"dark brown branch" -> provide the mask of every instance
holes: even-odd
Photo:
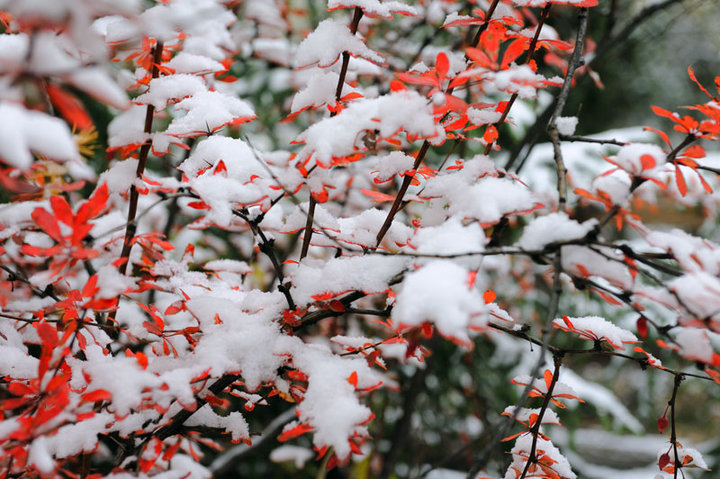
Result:
[[[124,237],[122,251],[120,257],[125,260],[119,267],[119,271],[122,275],[126,274],[128,266],[130,254],[132,247],[132,240],[136,231],[135,217],[136,217],[139,194],[134,182],[130,189],[129,209],[128,211],[126,232]],[[152,139],[148,138],[142,145],[139,153],[138,164],[136,170],[136,178],[138,179],[142,177],[150,150],[152,146]],[[157,41],[152,53],[153,61],[151,77],[156,79],[159,75],[159,67],[162,57],[163,45],[163,41]],[[145,120],[143,132],[147,135],[151,134],[152,129],[152,125],[155,109],[152,104],[148,104],[146,110]]]
[[[310,196],[306,223],[303,236],[303,240],[301,248],[300,261],[307,255],[313,233],[313,229],[314,215],[317,202],[311,192]],[[340,103],[350,58],[350,53],[346,51],[342,53],[342,63],[335,94],[336,104]],[[357,31],[360,21],[363,15],[363,10],[359,7],[355,7],[354,12],[350,27],[351,34],[355,35]],[[331,117],[336,115],[337,109],[331,113]]]
[[[270,259],[278,281],[278,289],[285,297],[290,310],[296,310],[296,305],[289,291],[289,286],[285,284],[284,275],[282,271],[282,267],[275,253],[274,246],[274,240],[268,239],[259,224],[263,217],[252,219],[249,218],[247,211],[239,210],[233,210],[233,213],[243,219],[249,226],[253,235],[257,238],[259,250]]]
[[[580,142],[590,143],[607,144],[619,146],[624,146],[630,143],[614,139],[604,139],[588,137],[584,136],[568,135],[563,135],[559,135],[561,141]]]
[[[536,422],[530,430],[530,433],[533,437],[530,452],[523,471],[519,479],[525,479],[529,471],[531,465],[536,464],[538,459],[536,455],[538,438],[540,434],[539,431],[542,424],[542,420],[551,400],[554,388],[558,381],[560,366],[561,368],[562,358],[558,355],[553,355],[554,367],[553,376],[550,384],[547,389]]]
[[[680,385],[684,378],[683,374],[676,374],[675,377],[672,395],[670,400],[667,402],[670,409],[671,436],[670,441],[672,445],[674,456],[674,471],[673,478],[677,479],[678,471],[683,466],[678,456],[676,427],[675,410],[677,393],[679,389]]]

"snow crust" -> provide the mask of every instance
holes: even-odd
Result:
[[[484,328],[486,322],[484,301],[479,291],[468,287],[468,271],[451,261],[433,260],[416,271],[407,274],[401,288],[398,292],[391,316],[395,323],[409,327],[420,326],[426,322],[433,323],[440,333],[457,341],[466,346],[470,344],[470,329]],[[422,298],[432,298],[431,302]]]
[[[329,67],[337,61],[343,52],[347,52],[353,56],[363,58],[378,64],[384,64],[384,59],[380,54],[368,48],[359,36],[353,35],[346,24],[332,19],[326,19],[319,23],[315,30],[311,33],[300,43],[295,54],[295,64],[299,67],[306,67],[314,65],[323,68]]]
[[[520,239],[516,244],[521,248],[527,250],[541,250],[547,245],[556,242],[570,241],[583,238],[590,232],[597,223],[596,219],[587,220],[581,224],[574,220],[569,218],[565,212],[556,212],[534,218],[527,227],[526,226]]]

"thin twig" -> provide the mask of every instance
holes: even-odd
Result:
[[[530,434],[533,436],[530,452],[523,471],[519,479],[525,479],[529,471],[531,465],[535,464],[538,460],[536,456],[538,438],[540,434],[540,428],[542,424],[542,420],[552,398],[552,394],[555,386],[558,382],[559,372],[562,362],[562,357],[558,355],[553,355],[554,365],[554,369],[551,382],[547,389],[536,422],[530,430]]]
[[[313,227],[314,215],[317,202],[311,192],[310,196],[306,222],[301,249],[300,260],[306,257],[308,252],[313,232]],[[336,105],[336,109],[331,113],[331,117],[337,114],[341,98],[349,63],[350,57],[349,52],[345,51],[342,54],[342,63],[335,94]],[[352,35],[356,34],[360,21],[363,15],[363,10],[359,7],[355,7],[354,12],[350,27]]]

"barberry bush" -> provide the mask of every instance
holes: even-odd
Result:
[[[481,477],[573,479],[577,477],[711,477],[720,384],[720,245],[712,240],[717,233],[720,117],[720,76],[703,78],[689,65],[680,65],[703,99],[688,106],[646,105],[648,127],[582,135],[582,117],[566,111],[579,81],[603,87],[596,63],[640,25],[679,0],[647,1],[626,17],[623,2],[599,0],[419,0],[413,4],[387,0],[274,1],[270,0],[0,0],[0,379],[0,477],[285,477]],[[671,227],[677,214],[696,219],[694,229]],[[592,23],[604,24],[605,33],[591,39]]]

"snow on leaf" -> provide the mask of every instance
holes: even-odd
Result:
[[[581,338],[593,341],[599,341],[606,342],[615,349],[624,349],[623,344],[638,343],[637,337],[629,331],[619,327],[601,317],[594,316],[576,317],[564,317],[553,320],[553,327],[578,334]]]
[[[416,139],[428,139],[439,144],[444,140],[444,129],[435,123],[432,110],[424,98],[414,91],[400,91],[372,99],[359,99],[353,102],[338,115],[324,119],[314,124],[298,136],[298,142],[305,142],[305,147],[299,152],[298,157],[301,162],[306,163],[312,158],[323,168],[331,165],[333,157],[346,157],[363,150],[362,132],[377,130],[380,139],[393,138],[401,131],[405,131],[409,137]]]
[[[395,13],[406,15],[418,15],[418,10],[414,7],[398,1],[392,0],[328,0],[328,10],[345,9],[358,7],[362,9],[364,14],[369,17],[375,17],[377,16],[388,19],[392,19],[392,14]]]
[[[702,455],[697,449],[684,446],[680,442],[676,443],[678,460],[683,468],[696,468],[708,471],[710,470]],[[671,446],[668,448],[661,449],[658,453],[658,465],[661,470],[669,475],[675,473],[675,448]]]
[[[369,293],[385,291],[389,287],[388,282],[405,268],[408,262],[405,258],[376,256],[372,257],[341,257],[319,262],[307,259],[302,262],[292,274],[293,286],[290,291],[294,299],[300,306],[313,301],[313,296],[328,293],[336,295],[353,290],[361,290]]]
[[[538,436],[536,440],[536,459],[535,463],[530,465],[529,469],[530,477],[561,479],[576,479],[577,476],[573,473],[568,461],[554,445],[548,439]],[[510,452],[512,456],[512,461],[503,479],[517,479],[524,469],[526,463],[530,458],[530,452],[535,438],[530,434],[522,434],[517,439],[514,446]]]
[[[522,214],[533,210],[538,206],[531,191],[520,183],[506,178],[498,178],[488,175],[484,170],[480,170],[482,176],[479,180],[477,167],[482,165],[476,161],[466,161],[463,169],[446,174],[441,174],[428,180],[422,196],[431,199],[430,208],[439,210],[437,214],[444,214],[450,216],[456,215],[462,218],[476,219],[483,225],[491,225],[498,222],[503,216],[511,214]]]
[[[634,281],[627,267],[624,263],[622,254],[613,249],[606,247],[589,248],[582,246],[568,245],[562,247],[562,263],[565,270],[580,277],[597,276],[605,279],[611,284],[624,290],[630,290]]]
[[[194,75],[184,74],[175,74],[152,79],[148,86],[149,90],[136,98],[133,102],[146,105],[150,104],[154,106],[156,110],[162,110],[173,100],[179,100],[208,90],[200,77]]]
[[[28,110],[18,105],[7,102],[0,102],[0,116],[3,120],[3,126],[0,130],[0,157],[5,164],[24,170],[28,169],[33,161],[32,152],[38,153],[50,158],[62,161],[79,160],[79,155],[70,130],[65,122],[41,112]]]
[[[527,250],[540,250],[549,244],[560,241],[569,241],[585,237],[593,228],[597,224],[597,220],[593,219],[585,221],[581,224],[574,220],[569,218],[565,212],[556,212],[533,219],[523,231],[523,234],[517,244],[521,248]]]
[[[468,288],[468,271],[450,261],[434,260],[416,271],[407,274],[399,291],[391,315],[393,322],[401,327],[414,327],[421,326],[426,322],[432,323],[441,334],[458,342],[466,347],[470,347],[471,343],[469,334],[471,328],[483,328],[486,323],[486,308],[480,291]]]
[[[339,79],[339,74],[332,71],[313,71],[312,75],[305,87],[295,94],[290,108],[291,113],[297,113],[308,108],[316,108],[325,105],[335,106],[335,93]],[[343,95],[360,92],[358,90],[344,83],[343,88]]]
[[[237,124],[249,121],[255,117],[255,113],[248,103],[235,97],[216,91],[202,91],[182,100],[175,105],[175,109],[185,111],[185,115],[175,117],[164,133],[180,138],[197,136],[212,133],[229,124]]]
[[[367,47],[360,37],[352,34],[346,24],[331,19],[327,19],[320,22],[314,31],[307,36],[300,44],[295,54],[295,64],[299,67],[305,67],[316,65],[322,68],[328,67],[335,63],[343,52],[348,52],[351,56],[364,58],[377,64],[383,64],[384,60],[381,55]]]

